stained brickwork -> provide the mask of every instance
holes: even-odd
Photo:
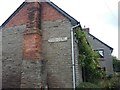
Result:
[[[23,40],[24,44],[23,50],[24,54],[23,53],[24,57],[24,58],[33,59],[39,59],[43,56],[39,55],[42,53],[41,48],[42,41],[41,40],[40,25],[41,22],[40,17],[41,19],[40,14],[41,10],[40,6],[41,7],[40,3],[34,2],[28,4],[29,7],[27,8],[28,10],[28,14],[27,12],[28,16],[28,20],[27,20],[28,22],[26,24],[26,31],[24,33],[24,42]]]
[[[33,15],[27,15],[31,13],[28,13],[28,10],[29,12],[31,5],[32,7],[31,3],[26,3],[19,11],[19,12],[14,15],[16,16],[13,16],[5,26],[5,28],[8,28],[20,25],[25,25],[30,22],[29,21],[28,19],[32,19],[33,17]],[[41,15],[39,17],[35,17],[38,18],[38,21],[41,16],[41,20],[44,21],[54,21],[57,20],[66,18],[62,15],[52,7],[46,3],[44,2],[42,2],[41,7]],[[36,25],[38,25],[37,23]]]
[[[72,83],[72,70],[71,49],[71,41],[70,30],[72,26],[70,21],[51,6],[47,3],[43,2],[45,3],[27,3],[7,22],[3,30],[3,41],[2,45],[4,46],[3,49],[3,53],[2,51],[3,57],[2,61],[3,63],[3,87],[26,88],[38,88],[45,87],[47,84],[49,88],[71,88],[73,87]],[[48,41],[52,38],[62,38],[65,37],[68,39],[64,41],[54,42],[50,42]],[[79,72],[78,71],[75,73],[79,75]],[[77,61],[77,57],[76,55],[76,59]],[[78,65],[77,62],[76,65]]]
[[[28,60],[23,60],[21,70],[21,88],[38,88],[45,87],[46,83],[45,81],[46,79],[46,73],[43,67],[43,64],[39,59],[35,61],[31,60],[30,60],[26,59]]]
[[[23,52],[24,50],[23,54],[23,58],[30,59],[28,58],[35,59],[41,59],[39,58],[43,59],[40,57],[40,53],[43,53],[41,51],[43,50],[40,48],[42,43],[40,42],[41,40],[40,36],[38,35],[40,34],[28,34],[30,35],[26,35],[25,34],[24,39],[23,43],[24,42]]]
[[[26,25],[26,29],[24,33],[23,50],[23,60],[21,69],[22,73],[21,78],[21,88],[42,88],[40,87],[47,85],[45,84],[43,79],[45,78],[41,77],[46,75],[47,74],[42,72],[44,72],[42,67],[44,67],[44,63],[41,63],[45,61],[43,61],[42,52],[42,42],[40,30],[41,29],[40,27],[41,21],[40,17],[41,11],[41,3],[35,2],[33,2],[28,4],[28,8],[27,9],[28,11],[27,16],[28,14],[28,19],[27,19],[28,21]]]

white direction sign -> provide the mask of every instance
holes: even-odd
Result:
[[[47,41],[50,42],[60,42],[67,41],[68,38],[66,37],[61,37],[57,38],[51,38]]]

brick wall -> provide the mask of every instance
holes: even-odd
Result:
[[[27,7],[29,6],[25,5],[22,9],[20,9],[18,13],[12,18],[10,20],[5,26],[5,28],[8,28],[21,25],[25,25],[27,22]]]
[[[23,54],[23,58],[30,59],[28,58],[35,59],[40,59],[41,58],[39,53],[43,53],[41,51],[43,50],[40,48],[42,43],[40,42],[41,40],[40,36],[38,35],[40,34],[31,34],[29,35],[25,35],[24,39],[23,43],[24,42],[23,52],[24,50]]]
[[[20,25],[26,25],[29,21],[29,19],[32,19],[32,14],[30,17],[29,15],[30,13],[29,12],[31,5],[32,7],[31,3],[26,3],[17,13],[14,17],[11,18],[9,22],[5,25],[5,28],[8,28]],[[42,2],[41,7],[41,15],[38,17],[41,17],[41,20],[44,21],[53,21],[58,20],[66,18],[62,15],[52,7],[46,3],[44,2]],[[38,18],[37,16],[36,18]]]
[[[75,59],[75,76],[76,78],[75,79],[76,83],[76,87],[79,86],[82,81],[83,81],[82,76],[82,69],[79,63],[79,56],[78,58],[79,54],[79,51],[77,42],[75,40],[76,40],[74,36],[74,52],[75,54],[74,53]]]
[[[2,42],[1,44],[2,40],[2,30],[0,28],[0,89],[2,89]]]
[[[22,55],[23,39],[23,32],[24,32],[26,28],[23,24],[23,26],[18,26],[11,28],[7,29],[3,29],[2,32],[2,88],[20,88],[21,78],[21,69],[22,59]]]
[[[44,21],[50,21],[61,20],[65,18],[64,16],[57,11],[52,7],[46,3],[44,1],[42,4],[41,16],[41,20]]]
[[[41,21],[41,16],[40,18],[41,12],[41,3],[35,2],[31,2],[33,3],[28,3],[28,9],[27,7],[28,12],[28,14],[27,12],[28,17],[26,25],[26,31],[24,33],[23,50],[23,60],[21,69],[22,73],[21,78],[21,88],[40,88],[46,85],[44,81],[43,82],[43,77],[41,77],[46,75],[46,71],[45,73],[43,73],[44,71],[43,67],[44,67],[43,59],[44,59],[42,56],[42,40],[40,29],[42,28],[40,27]],[[45,75],[42,75],[43,74]]]
[[[62,19],[64,20],[50,21],[42,22],[43,38],[42,37],[43,41],[43,54],[45,58],[46,61],[47,59],[47,63],[48,79],[48,84],[50,88],[68,88],[72,87],[72,72],[71,55],[71,47],[70,30],[71,26],[70,22],[66,19]],[[67,41],[63,42],[48,42],[49,39],[54,38],[59,38],[62,37],[67,37],[68,39]]]
[[[26,25],[26,31],[24,33],[24,39],[23,43],[24,41],[23,54],[25,56],[23,56],[26,60],[26,58],[29,59],[40,59],[42,57],[41,54],[42,53],[41,48],[42,41],[41,40],[40,25],[41,21],[40,18],[41,20],[40,14],[41,16],[41,4],[36,2],[37,3],[31,2],[33,3],[29,3],[27,8],[28,12],[28,17]]]
[[[4,46],[3,53],[3,82],[3,87],[6,87],[6,85],[9,87],[33,88],[39,88],[46,85],[47,82],[48,86],[48,87],[53,88],[57,87],[62,88],[68,88],[72,87],[72,73],[71,52],[71,43],[70,30],[72,25],[71,24],[68,19],[61,14],[52,7],[46,3],[27,3],[5,26],[3,38],[4,41],[3,46]],[[51,38],[58,38],[60,37],[67,37],[67,41],[63,42],[53,43],[47,41]],[[7,77],[12,77],[17,75],[16,79],[14,79],[18,81],[12,81],[14,83],[10,83],[11,81],[12,79]],[[18,34],[17,39],[13,40],[16,36],[15,37],[17,29],[19,31]],[[19,49],[18,51],[14,51],[12,55],[11,51],[15,49]],[[9,70],[9,66],[12,67],[13,71]],[[12,56],[13,54],[17,54],[16,57]],[[7,51],[8,48],[11,49]],[[11,44],[14,43],[14,45]]]

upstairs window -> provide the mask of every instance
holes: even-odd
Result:
[[[95,50],[97,53],[98,51],[98,53],[100,57],[100,58],[104,58],[104,50],[102,49],[97,49],[99,50]]]
[[[99,67],[98,69],[105,71],[106,71],[106,68],[104,67]]]

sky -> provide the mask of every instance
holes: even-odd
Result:
[[[80,22],[82,27],[84,28],[84,25],[87,29],[89,26],[90,30],[90,33],[101,40],[102,41],[107,44],[113,48],[114,48],[112,55],[118,57],[118,3],[120,0],[50,0],[53,2],[62,9],[77,20],[78,21]],[[25,0],[11,0],[8,2],[5,1],[7,0],[1,0],[0,3],[0,25],[18,8],[22,3]]]

